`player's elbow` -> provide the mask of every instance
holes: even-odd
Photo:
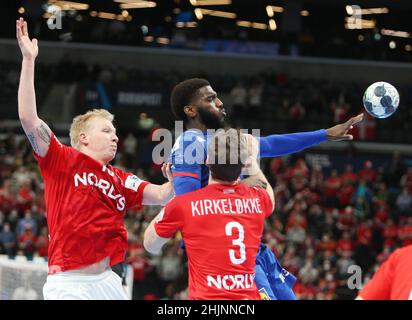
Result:
[[[144,236],[143,245],[146,251],[153,255],[160,255],[162,247],[157,244],[156,241],[156,235],[153,234],[154,231],[150,227],[145,231]]]
[[[153,255],[159,255],[161,251],[153,245],[153,241],[149,240],[145,233],[143,244],[146,251]]]

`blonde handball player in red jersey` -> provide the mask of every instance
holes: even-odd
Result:
[[[412,300],[412,245],[409,245],[402,248],[395,250],[389,257],[379,268],[372,278],[360,291],[356,300]]]
[[[260,169],[257,162],[257,141],[250,135],[246,136],[242,135],[240,140],[236,130],[230,129],[216,133],[209,145],[207,162],[210,170],[209,184],[203,188],[174,198],[165,208],[149,225],[145,232],[144,243],[146,250],[153,254],[159,254],[162,247],[177,231],[181,231],[185,245],[189,264],[189,299],[231,299],[235,300],[250,299],[261,299],[254,280],[255,276],[255,260],[261,240],[265,218],[272,213],[274,206],[274,196],[272,188]],[[242,168],[242,158],[231,158],[232,151],[240,148],[239,155],[246,150],[256,150],[247,162],[254,167],[249,169],[255,173],[252,177],[258,182],[265,185],[265,189],[261,187],[251,187],[239,181]]]
[[[18,111],[21,124],[30,142],[44,178],[47,221],[50,241],[48,251],[49,274],[43,292],[45,299],[91,299],[95,300],[110,299],[128,299],[121,284],[121,278],[111,270],[111,266],[124,261],[127,245],[127,235],[123,220],[124,213],[128,208],[144,205],[165,205],[173,196],[173,189],[170,181],[160,186],[143,181],[133,174],[112,167],[109,163],[115,157],[118,140],[113,122],[113,115],[105,110],[94,110],[74,118],[70,131],[71,147],[61,144],[49,127],[37,116],[34,85],[34,72],[35,62],[38,52],[37,39],[29,40],[26,22],[21,17],[16,23],[16,35],[23,58],[18,97]],[[162,172],[169,180],[173,178],[165,165]]]

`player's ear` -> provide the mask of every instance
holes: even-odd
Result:
[[[79,135],[79,141],[81,145],[88,145],[88,139],[86,133],[82,132]]]
[[[186,115],[188,119],[192,119],[196,117],[198,113],[196,107],[191,105],[186,105],[183,110]]]

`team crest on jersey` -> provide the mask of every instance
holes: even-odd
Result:
[[[126,188],[134,190],[136,193],[137,191],[137,190],[142,181],[142,180],[137,177],[138,176],[132,175],[130,176],[128,176],[125,182],[125,186]]]
[[[259,288],[259,292],[261,299],[262,300],[271,300],[270,297],[265,288],[261,288],[260,290]]]

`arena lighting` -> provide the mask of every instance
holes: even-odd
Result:
[[[267,6],[266,7],[266,11],[269,17],[273,17],[274,13],[282,13],[284,10],[284,8],[279,6],[275,6],[269,5]]]
[[[48,0],[48,4],[52,4],[57,6],[61,8],[61,10],[65,11],[68,10],[88,10],[90,5],[83,3],[68,1],[52,1]]]
[[[412,37],[411,33],[403,31],[399,31],[388,29],[381,28],[381,34],[386,36],[390,36],[406,38],[412,38]]]
[[[238,21],[235,23],[239,26],[244,27],[251,27],[251,24],[253,24],[249,21]]]
[[[302,10],[301,12],[300,10],[300,15],[304,17],[306,17],[310,15],[309,11],[307,10]]]
[[[96,17],[104,19],[114,20],[123,21],[132,21],[132,16],[128,14],[126,16],[122,11],[122,14],[118,14],[106,12],[104,12],[90,11],[89,14],[92,17]]]
[[[103,12],[98,12],[97,15],[97,17],[105,19],[109,19],[113,20],[117,18],[117,15],[113,13]]]
[[[229,5],[233,2],[230,0],[190,0],[190,3],[194,6],[200,6],[217,5]]]
[[[124,9],[132,9],[149,8],[153,8],[157,6],[157,3],[152,1],[142,1],[140,2],[121,3],[119,8]]]
[[[237,25],[243,27],[249,27],[257,29],[266,30],[268,26],[264,23],[260,23],[248,21],[247,21],[240,20],[236,22]]]
[[[269,29],[273,31],[277,29],[277,27],[276,23],[274,19],[270,19],[269,22]]]
[[[153,42],[154,41],[154,37],[152,36],[147,36],[142,39],[146,42]]]
[[[267,29],[267,25],[264,23],[260,23],[252,22],[252,26],[250,27],[258,29],[263,29],[261,30]]]
[[[185,23],[185,27],[192,28],[197,27],[197,22],[195,21],[190,21],[192,22],[187,22]]]
[[[274,12],[272,6],[266,6],[266,11],[269,18],[270,16],[270,18],[274,16]]]
[[[369,20],[361,19],[353,17],[346,17],[345,20],[345,28],[348,29],[368,29],[375,28],[376,24],[375,20]]]
[[[194,10],[194,14],[195,13],[197,19],[200,20],[204,19],[203,18],[203,15],[201,9],[197,8]]]
[[[348,15],[356,15],[358,16],[363,15],[380,14],[384,14],[389,13],[389,9],[385,7],[377,8],[365,8],[361,9],[359,6],[355,5],[347,5],[345,8]]]
[[[25,12],[25,8],[23,7],[19,7],[18,12],[20,14],[24,14]]]
[[[200,8],[201,12],[204,15],[215,16],[225,18],[235,19],[237,17],[236,13],[221,11],[212,10]]]
[[[142,2],[146,2],[146,0],[113,0],[114,2],[121,3],[133,3]]]
[[[170,43],[170,40],[168,38],[162,37],[160,37],[156,39],[157,43],[161,44],[165,44],[165,45]]]

